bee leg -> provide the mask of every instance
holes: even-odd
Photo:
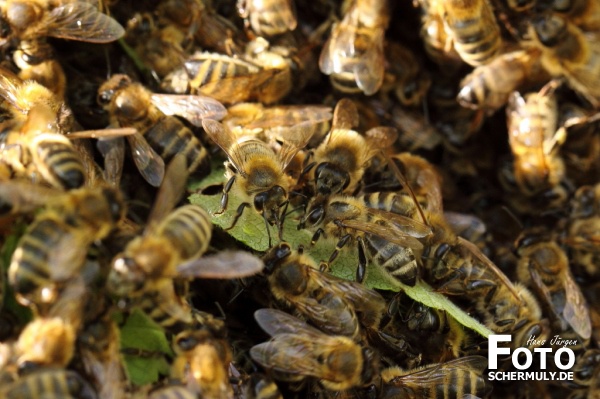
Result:
[[[227,231],[231,229],[236,225],[244,210],[246,208],[250,206],[250,204],[246,202],[245,202],[241,204],[240,205],[237,210],[232,223],[229,227],[224,229],[224,231]]]
[[[336,245],[336,247],[332,253],[328,261],[328,264],[332,263],[337,257],[341,249],[352,239],[352,235],[348,234],[347,234],[343,236],[342,236]]]
[[[269,223],[266,216],[265,212],[262,213],[265,224],[266,232],[267,230],[268,240],[268,247],[271,248],[272,246],[272,241],[269,227]]]
[[[314,234],[311,240],[311,246],[314,246],[319,239],[322,234],[324,235],[324,231],[322,228],[318,228]]]
[[[283,234],[283,226],[285,219],[287,210],[289,203],[287,200],[283,206],[283,209],[281,213],[282,217],[278,224],[278,237],[281,242],[283,242],[284,241],[282,236]]]
[[[364,241],[361,236],[357,238],[358,244],[358,254],[359,262],[356,273],[356,282],[363,283],[366,273],[367,261],[366,254],[366,250]]]
[[[220,203],[220,209],[214,214],[222,214],[225,210],[227,206],[228,202],[228,194],[232,187],[234,182],[235,182],[235,176],[232,176],[225,185],[223,189],[223,191]],[[236,218],[236,222],[239,215],[239,213]],[[238,210],[239,212],[239,207]]]

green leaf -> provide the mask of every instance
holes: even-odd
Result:
[[[126,372],[129,379],[134,385],[140,386],[157,382],[161,377],[169,374],[170,369],[168,361],[163,357],[149,357],[129,355],[124,355],[123,358],[124,359]]]
[[[461,324],[488,338],[492,332],[476,320],[468,315],[442,294],[436,292],[424,282],[420,281],[413,287],[404,285],[390,275],[381,268],[370,263],[365,280],[365,285],[370,288],[397,292],[401,290],[414,300],[433,308],[444,310],[451,315]],[[190,185],[190,189],[199,191],[189,197],[190,202],[201,206],[213,217],[212,221],[215,225],[225,228],[230,227],[237,209],[241,201],[230,195],[227,210],[222,214],[218,215],[214,214],[220,208],[221,193],[214,195],[207,195],[199,193],[205,188],[217,184],[225,184],[223,166],[215,167],[210,175],[199,182],[194,182]],[[314,247],[310,248],[311,233],[306,230],[297,230],[299,214],[294,214],[286,217],[283,234],[283,238],[295,249],[300,245],[304,246],[306,254],[310,255],[317,263],[328,260],[336,245],[336,240],[320,239]],[[231,236],[257,251],[263,252],[269,249],[265,223],[258,213],[251,207],[246,209],[234,228],[227,231]],[[330,272],[335,276],[349,280],[355,280],[356,271],[358,264],[358,257],[356,247],[344,248],[336,259],[330,266]],[[273,243],[277,243],[277,230],[272,227],[271,232]]]
[[[136,385],[143,385],[153,383],[159,380],[161,375],[169,375],[169,363],[165,356],[172,356],[173,354],[163,329],[152,320],[144,313],[138,309],[134,309],[123,326],[120,331],[121,350],[132,349],[140,350],[126,352],[123,356],[125,367],[129,381]]]
[[[131,348],[140,349],[146,351],[159,352],[172,356],[171,348],[165,334],[164,330],[144,313],[138,309],[134,309],[121,329],[120,334],[121,348]]]

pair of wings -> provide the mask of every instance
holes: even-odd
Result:
[[[462,399],[482,397],[490,390],[485,385],[485,381],[482,375],[487,365],[487,358],[480,356],[468,356],[443,363],[433,364],[404,372],[397,368],[390,368],[382,371],[383,389],[380,397],[385,399],[401,397],[439,397],[434,393],[438,392]],[[470,392],[463,392],[464,385],[470,382]],[[454,384],[451,377],[455,377]]]
[[[320,71],[327,75],[345,73],[352,73],[357,86],[367,95],[371,95],[378,91],[383,82],[385,58],[383,48],[385,31],[383,27],[365,28],[359,28],[359,7],[353,6],[346,14],[343,20],[333,27],[329,37],[322,49],[319,60]]]
[[[96,6],[85,1],[72,1],[55,7],[44,14],[42,21],[31,28],[31,34],[42,35],[65,39],[95,43],[108,43],[117,40],[123,36],[125,32],[124,28],[113,18],[99,11]]]
[[[251,357],[260,364],[269,369],[290,374],[316,377],[326,379],[335,379],[334,375],[324,370],[324,366],[319,359],[320,354],[325,354],[335,350],[340,350],[342,346],[347,346],[348,350],[356,349],[357,344],[346,337],[328,335],[308,325],[304,322],[284,312],[273,309],[259,309],[254,315],[256,320],[262,329],[273,337],[270,341],[253,346],[250,351]],[[360,347],[356,352],[361,353]]]
[[[80,138],[98,138],[98,148],[105,158],[107,180],[114,184],[120,178],[124,154],[124,144],[121,135],[126,138],[131,148],[132,156],[137,168],[146,181],[153,186],[158,187],[164,178],[165,170],[164,161],[149,144],[141,133],[131,128],[111,129],[77,132],[68,135],[71,139]],[[177,115],[183,117],[195,126],[201,126],[204,118],[222,119],[227,112],[224,106],[216,100],[209,97],[197,95],[183,95],[151,94],[152,105],[156,106],[161,112],[168,116]]]
[[[247,175],[249,171],[246,157],[237,151],[239,142],[245,137],[239,137],[225,125],[215,120],[205,119],[202,124],[209,137],[227,154],[229,161],[233,164],[237,171],[243,175]],[[283,142],[280,150],[277,154],[278,159],[282,169],[285,170],[298,151],[305,147],[314,132],[313,123],[309,121],[297,124],[287,128],[280,129],[278,133]]]

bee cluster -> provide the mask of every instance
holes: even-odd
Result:
[[[2,100],[0,127],[0,398],[335,398],[600,397],[600,129],[600,2],[596,0],[427,0],[396,2],[381,0],[312,1],[302,0],[161,0],[147,1],[7,0],[0,3],[0,96]],[[570,381],[500,381],[488,379],[487,340],[480,331],[511,335],[510,349],[543,349],[527,371],[558,371],[551,350],[567,346],[575,355]],[[514,371],[514,362],[500,358],[500,371]],[[449,303],[436,306],[411,292]],[[480,321],[478,332],[465,326]],[[387,282],[373,285],[375,274]]]

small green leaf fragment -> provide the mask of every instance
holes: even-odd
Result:
[[[121,329],[120,333],[121,345],[122,348],[131,348],[140,349],[146,351],[160,352],[171,356],[172,352],[169,343],[166,338],[164,330],[152,320],[144,313],[135,308]]]
[[[131,355],[124,355],[125,368],[129,381],[135,385],[140,386],[157,382],[161,377],[169,374],[170,369],[167,360],[163,357],[154,357],[150,358]]]

